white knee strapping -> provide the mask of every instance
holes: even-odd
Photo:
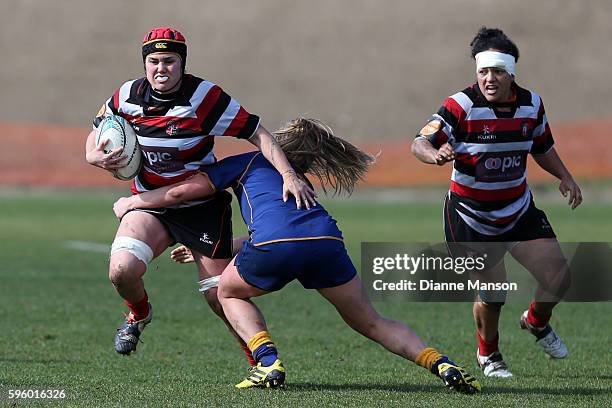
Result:
[[[218,275],[210,278],[204,279],[198,282],[200,286],[200,288],[198,289],[200,293],[205,294],[211,289],[218,286],[221,276],[222,275]]]
[[[111,255],[119,251],[126,251],[134,255],[140,260],[147,265],[153,258],[153,252],[149,245],[144,242],[130,237],[124,236],[119,236],[115,238],[115,239],[111,247]]]

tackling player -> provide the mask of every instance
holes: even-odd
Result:
[[[132,184],[132,192],[136,194],[184,180],[196,173],[200,166],[216,162],[213,150],[215,136],[229,136],[244,139],[261,149],[264,157],[283,178],[283,197],[294,195],[298,208],[304,205],[308,208],[314,203],[314,192],[305,182],[298,178],[273,137],[261,126],[259,117],[250,113],[218,86],[206,80],[186,73],[187,47],[185,37],[176,29],[163,27],[153,29],[145,35],[142,46],[142,54],[145,77],[125,82],[105,103],[94,120],[94,128],[88,136],[86,144],[86,159],[88,163],[106,170],[122,168],[124,157],[120,148],[104,154],[105,141],[95,144],[96,128],[105,115],[111,114],[123,116],[134,127],[143,156],[144,165]],[[121,219],[111,251],[109,271],[110,280],[129,308],[129,314],[115,336],[115,348],[118,353],[128,355],[135,350],[141,333],[152,317],[152,311],[142,278],[150,261],[176,242],[182,243],[192,250],[198,267],[200,290],[215,312],[223,318],[223,311],[217,300],[216,289],[220,274],[232,257],[231,194],[221,191],[208,199],[198,198],[178,205],[141,211],[132,211]]]
[[[297,210],[292,200],[285,202],[282,197],[282,178],[262,156],[258,151],[227,158],[211,166],[203,166],[200,173],[181,183],[118,200],[113,209],[120,219],[129,209],[165,206],[210,195],[232,186],[239,202],[243,219],[250,231],[250,239],[244,243],[238,255],[222,274],[218,295],[230,324],[248,345],[257,363],[247,378],[237,385],[238,388],[265,387],[281,387],[285,381],[285,369],[267,329],[263,315],[250,299],[281,289],[288,283],[296,279],[307,289],[315,289],[336,307],[341,316],[354,330],[380,344],[388,350],[429,370],[444,381],[445,385],[460,392],[469,393],[480,391],[480,383],[466,371],[433,348],[429,347],[408,327],[399,322],[383,318],[376,312],[364,291],[360,280],[345,248],[342,235],[334,220],[320,204],[306,211]],[[275,132],[278,141],[299,174],[309,173],[317,176],[323,185],[330,185],[337,192],[351,192],[354,186],[364,175],[374,159],[345,141],[332,135],[329,129],[316,121],[298,119],[282,130]]]
[[[549,324],[553,308],[569,285],[569,269],[552,228],[544,212],[536,207],[526,181],[526,161],[529,153],[539,166],[560,180],[559,189],[564,197],[569,195],[569,204],[573,210],[582,202],[581,190],[557,154],[543,104],[539,95],[516,84],[516,65],[519,55],[518,47],[500,30],[482,27],[471,43],[471,55],[475,59],[477,83],[447,98],[439,110],[422,129],[412,144],[412,152],[421,162],[439,165],[454,161],[450,189],[445,201],[444,212],[445,239],[452,254],[469,250],[456,243],[497,242],[502,249],[495,259],[491,274],[505,276],[503,256],[507,250],[540,281],[534,301],[520,318],[520,326],[534,335],[538,344],[553,358],[565,358],[568,353],[568,349]],[[498,327],[501,308],[505,300],[505,293],[481,292],[473,308],[478,341],[477,359],[486,377],[512,377],[511,373],[500,352]],[[555,290],[543,287],[542,281]]]

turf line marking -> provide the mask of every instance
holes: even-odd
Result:
[[[71,249],[82,251],[85,251],[101,253],[110,253],[110,245],[92,242],[82,241],[65,241],[63,246],[66,248]]]

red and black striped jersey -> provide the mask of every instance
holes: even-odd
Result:
[[[546,153],[553,147],[554,143],[542,101],[538,94],[513,84],[513,97],[509,102],[490,104],[479,89],[478,84],[474,85],[447,98],[425,128],[417,137],[426,137],[436,149],[448,142],[452,145],[455,155],[451,180],[450,193],[459,199],[457,210],[464,221],[474,230],[487,235],[499,235],[511,229],[529,206],[531,193],[526,183],[528,154],[538,155]]]
[[[201,165],[214,163],[216,159],[213,150],[215,136],[230,136],[247,139],[253,135],[260,122],[259,117],[246,111],[239,102],[226,93],[218,86],[206,80],[187,74],[183,78],[180,90],[171,94],[159,94],[152,89],[146,77],[126,82],[108,99],[94,120],[96,128],[104,116],[109,113],[122,116],[132,125],[138,137],[138,141],[143,154],[143,167],[133,183],[132,192],[138,193],[184,180],[197,172]]]

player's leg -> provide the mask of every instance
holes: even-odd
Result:
[[[191,250],[195,262],[198,268],[200,291],[213,311],[220,317],[223,319],[225,318],[222,307],[217,298],[217,289],[220,278],[223,271],[231,261],[231,258],[217,259],[211,259],[194,250]]]
[[[513,376],[508,367],[499,349],[499,322],[502,308],[505,303],[506,292],[496,291],[482,291],[478,293],[477,298],[473,305],[473,316],[476,327],[476,335],[478,344],[477,353],[477,361],[482,370],[484,375],[488,377],[508,378]],[[470,279],[478,279],[482,281],[493,282],[503,282],[506,278],[505,266],[502,258],[496,265],[488,269],[482,273],[473,273]]]
[[[236,265],[232,261],[223,273],[219,287],[218,296],[226,316],[231,326],[246,343],[255,360],[256,364],[251,370],[247,378],[236,385],[237,388],[275,388],[284,386],[285,378],[285,369],[278,355],[277,349],[268,332],[264,316],[250,298],[263,295],[268,292],[253,286],[246,282],[239,273]]]
[[[267,330],[265,320],[262,314],[250,298],[264,295],[268,292],[253,286],[244,281],[233,262],[231,262],[222,274],[218,295],[228,320],[240,337],[246,340],[250,339],[259,332]]]
[[[145,293],[142,278],[149,262],[160,254],[173,242],[162,223],[149,213],[137,211],[130,211],[123,217],[117,231],[111,252],[109,267],[109,278],[118,292],[127,302],[136,303],[144,297]]]
[[[567,261],[556,238],[541,238],[517,243],[510,252],[513,257],[531,273],[538,283],[535,296],[536,310],[539,314],[549,315],[554,307],[563,297],[570,285],[570,273]]]
[[[458,214],[454,200],[447,194],[444,205],[444,227],[445,239],[450,257],[466,257],[475,254],[487,253],[487,270],[480,276],[474,272],[469,278],[478,279],[489,282],[505,280],[505,271],[503,260],[505,249],[501,243],[492,244],[487,242],[488,238],[473,230]],[[473,317],[476,327],[476,336],[478,341],[477,356],[477,361],[485,376],[502,377],[508,377],[512,376],[499,350],[499,318],[504,301],[505,295],[497,293],[480,293],[473,305]]]
[[[407,326],[397,321],[384,318],[377,313],[367,295],[358,276],[354,276],[350,281],[339,286],[319,289],[320,293],[331,303],[335,306],[338,312],[348,325],[359,333],[383,346],[388,350],[427,369],[444,381],[445,385],[460,392],[471,393],[479,391],[481,387],[477,380],[470,375],[462,368],[434,349],[426,346],[416,333]]]
[[[403,323],[384,318],[377,313],[366,293],[343,243],[335,240],[319,240],[301,244],[308,247],[301,252],[307,256],[302,261],[308,265],[308,272],[297,279],[307,288],[316,289],[329,301],[334,305],[341,316],[354,330],[380,344],[388,350],[420,365],[442,379],[447,386],[461,392],[472,393],[480,390],[480,384],[462,368],[434,349],[426,346],[416,333]]]
[[[142,278],[149,262],[163,252],[171,243],[173,242],[163,224],[152,214],[138,211],[131,211],[122,218],[112,246],[109,267],[109,277],[117,291],[124,300],[130,311],[115,337],[115,348],[118,353],[128,355],[135,350],[141,333],[145,326],[151,321],[152,313]]]
[[[495,343],[495,351],[497,351],[498,331],[499,321],[501,310],[501,305],[485,303],[479,296],[473,305],[473,314],[474,320],[477,330],[477,336],[479,340],[479,351],[481,351],[481,355],[486,355],[491,354],[486,352],[490,347],[484,349],[480,347],[481,343],[485,343],[490,344]]]
[[[362,335],[380,344],[388,350],[414,362],[419,353],[425,348],[425,344],[414,331],[407,326],[399,322],[381,317],[373,307],[363,288],[359,277],[355,276],[349,282],[336,287],[319,289],[320,294],[334,305],[341,316],[349,326]]]
[[[235,333],[228,324],[217,296],[217,287],[221,274],[233,256],[234,244],[232,237],[231,202],[231,195],[225,191],[200,204],[187,208],[169,209],[163,218],[175,240],[186,246],[190,250],[173,250],[174,259],[179,259],[183,262],[188,261],[190,256],[194,260],[198,268],[199,277],[198,282],[199,290],[213,311],[222,319],[239,342],[250,364],[254,363],[251,354],[246,345]]]
[[[223,271],[230,263],[231,259],[212,259],[204,256],[197,251],[191,250],[190,252],[198,268],[199,274],[199,291],[203,296],[210,307],[213,311],[225,324],[230,332],[236,339],[240,345],[250,365],[254,366],[256,363],[246,343],[235,331],[226,318],[223,308],[218,298],[218,286],[221,275]]]
[[[250,365],[254,366],[256,363],[246,343],[233,329],[227,320],[217,297],[217,289],[220,276],[209,276],[209,271],[217,270],[219,266],[228,264],[213,263],[212,267],[208,265],[208,261],[214,261],[196,252],[191,250],[182,244],[171,252],[171,259],[178,263],[187,263],[196,262],[196,258],[199,259],[198,265],[199,275],[199,291],[204,297],[211,308],[224,322],[233,336],[237,339]],[[233,239],[232,255],[236,255],[239,251],[243,243],[249,238],[245,236]]]
[[[231,240],[231,252],[227,252],[232,256],[225,258],[219,259],[206,256],[193,249],[189,250],[198,268],[199,275],[200,293],[202,293],[212,310],[227,323],[222,307],[217,296],[217,288],[221,275],[230,262],[232,257],[238,253],[242,245],[249,237],[244,236]],[[226,221],[230,222],[231,218]]]
[[[566,292],[570,285],[570,274],[569,267],[556,238],[542,238],[518,243],[511,251],[512,256],[528,270],[538,282],[535,299],[521,317],[520,322],[521,327],[534,335],[538,344],[542,347],[547,354],[554,358],[565,358],[568,354],[568,350],[565,344],[552,328],[549,323],[553,309]]]
[[[473,315],[478,337],[482,339],[486,342],[492,342],[497,340],[498,336],[499,319],[502,307],[505,302],[505,294],[496,292],[489,292],[481,291],[478,295],[473,307]],[[470,278],[476,280],[488,282],[493,281],[505,281],[506,273],[503,259],[482,273],[475,272],[471,273]],[[493,276],[499,276],[499,278],[493,278]]]

